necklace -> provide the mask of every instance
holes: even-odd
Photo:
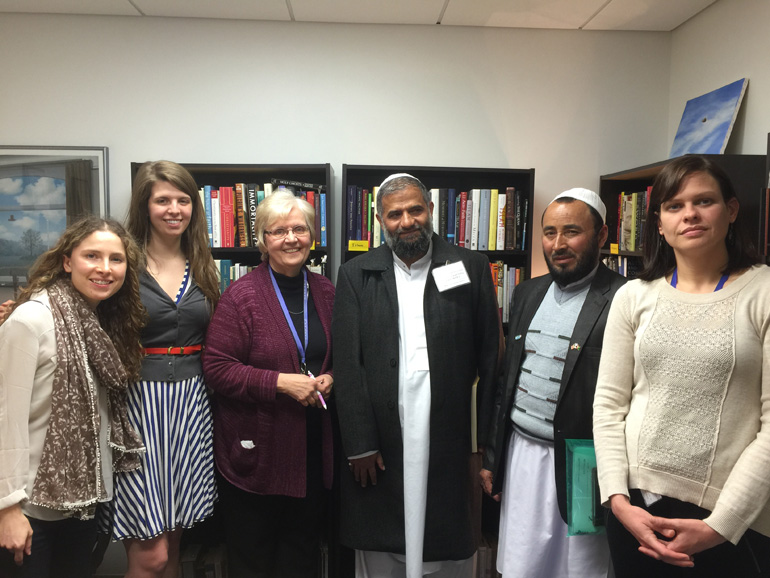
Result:
[[[299,315],[303,313],[304,312],[304,308],[299,311],[292,311],[287,309],[290,314],[295,315]]]

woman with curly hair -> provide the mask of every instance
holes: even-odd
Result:
[[[147,448],[140,470],[118,474],[116,478],[115,498],[112,505],[113,522],[112,537],[123,541],[127,552],[129,577],[177,576],[181,531],[212,515],[217,494],[214,470],[210,406],[202,376],[201,353],[209,318],[219,298],[216,271],[208,244],[206,220],[196,183],[187,170],[170,160],[142,164],[135,177],[126,226],[144,249],[146,264],[140,275],[140,294],[150,318],[140,337],[145,353],[140,380],[129,389],[129,419],[142,436]]]
[[[127,420],[126,398],[128,383],[138,375],[142,354],[139,337],[145,314],[139,298],[138,265],[142,257],[135,243],[118,222],[88,216],[67,228],[54,247],[41,256],[30,272],[29,282],[0,328],[0,538],[0,576],[46,577],[50,575],[73,577],[89,576],[90,554],[96,540],[95,511],[97,504],[110,500],[113,492],[113,472],[138,468],[143,443]]]

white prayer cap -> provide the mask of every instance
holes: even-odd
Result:
[[[405,173],[397,173],[389,176],[384,179],[381,184],[380,187],[381,188],[388,182],[395,179],[405,177],[411,178],[418,181],[419,183],[419,179],[409,174]]]
[[[583,188],[572,188],[557,195],[549,205],[558,199],[563,198],[571,198],[582,201],[597,211],[601,218],[604,224],[606,221],[606,207],[598,194],[590,190]]]

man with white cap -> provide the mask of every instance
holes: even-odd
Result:
[[[502,352],[498,306],[486,255],[450,245],[432,232],[430,195],[418,178],[399,173],[384,180],[378,191],[376,212],[385,234],[386,244],[344,264],[338,274],[333,323],[335,390],[345,460],[341,474],[341,543],[356,549],[356,576],[360,578],[422,578],[471,578],[475,545],[471,522],[471,402],[474,379],[479,376],[477,402],[490,417],[499,357]],[[479,433],[490,431],[486,422],[478,425]]]
[[[609,553],[605,535],[567,536],[566,439],[592,439],[592,408],[605,324],[613,296],[626,280],[600,263],[600,250],[607,238],[606,207],[598,195],[590,190],[577,188],[560,193],[547,207],[542,218],[542,243],[549,274],[524,282],[515,288],[512,300],[503,379],[497,397],[481,473],[481,483],[487,493],[502,501],[497,567],[503,576],[536,578],[603,577],[608,573]]]

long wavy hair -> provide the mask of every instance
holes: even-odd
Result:
[[[217,273],[209,246],[207,221],[195,180],[185,168],[172,161],[161,160],[144,163],[138,170],[134,179],[132,194],[126,225],[128,230],[140,244],[145,252],[151,235],[151,230],[148,205],[155,183],[163,181],[189,196],[192,203],[192,211],[190,223],[181,236],[181,249],[189,261],[193,278],[214,308],[220,297]]]
[[[143,356],[143,351],[140,341],[140,332],[146,321],[146,311],[140,300],[138,273],[142,259],[141,251],[131,236],[121,224],[114,220],[88,215],[68,226],[54,246],[40,256],[30,270],[28,283],[21,293],[13,308],[30,300],[33,295],[49,287],[59,280],[71,276],[63,269],[64,256],[71,257],[74,250],[90,235],[99,231],[107,231],[116,235],[122,242],[126,255],[126,275],[122,286],[114,295],[98,304],[96,311],[100,324],[111,339],[131,380],[138,379]]]
[[[730,178],[720,167],[707,158],[697,155],[687,155],[669,162],[655,178],[646,215],[643,256],[644,266],[639,275],[640,280],[651,281],[670,274],[676,266],[676,258],[673,250],[659,233],[658,225],[661,205],[676,195],[682,187],[686,179],[695,173],[702,173],[712,177],[716,181],[725,204],[737,196]],[[745,269],[761,261],[751,240],[739,210],[736,219],[729,228],[725,243],[728,255],[728,262],[722,274],[728,274]]]

